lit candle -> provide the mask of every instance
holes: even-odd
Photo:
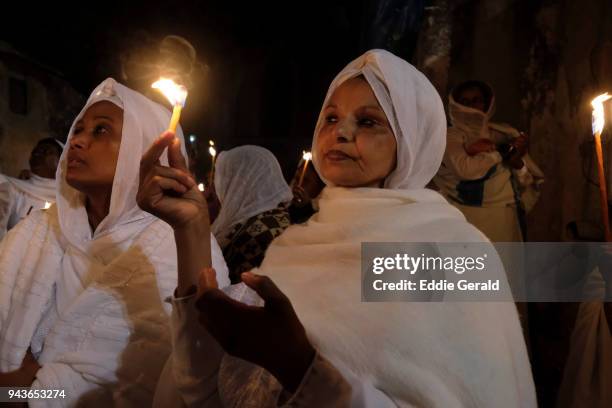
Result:
[[[600,190],[600,203],[602,215],[602,221],[604,225],[605,239],[608,243],[612,241],[612,237],[610,233],[608,210],[606,186],[606,183],[603,164],[603,157],[601,143],[601,134],[603,130],[605,122],[605,116],[603,106],[603,102],[604,102],[612,97],[607,93],[600,95],[590,102],[593,108],[592,119],[592,128],[595,141],[595,146],[598,165],[599,182]]]
[[[209,141],[209,154],[210,154],[212,158],[211,165],[211,169],[209,178],[209,184],[212,184],[214,181],[214,174],[215,168],[216,154],[217,154],[216,150],[214,146],[214,141],[210,140]]]
[[[203,192],[205,191],[205,187],[203,183],[199,183],[198,186],[199,191]]]
[[[301,187],[309,161],[311,160],[312,156],[311,152],[309,152],[303,151],[303,155],[302,158],[304,162],[304,163],[301,175],[298,184]]]
[[[159,80],[152,84],[152,88],[157,89],[166,97],[173,107],[172,115],[168,129],[170,131],[175,132],[180,118],[181,111],[184,106],[187,95],[187,91],[184,86],[176,84],[173,80],[161,77]]]
[[[52,204],[50,202],[46,201],[45,200],[44,209],[46,210],[50,208]]]

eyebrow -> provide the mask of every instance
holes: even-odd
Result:
[[[114,120],[111,117],[103,115],[97,115],[99,116],[95,116],[94,119],[104,119],[108,120],[112,122]]]

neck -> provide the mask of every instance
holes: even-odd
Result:
[[[110,191],[102,191],[104,192],[92,193],[88,193],[86,196],[86,209],[88,216],[88,220],[92,231],[95,231],[98,226],[104,218],[108,215],[110,206],[110,200],[111,196]]]

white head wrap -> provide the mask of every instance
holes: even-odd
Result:
[[[275,208],[281,203],[290,202],[293,196],[290,189],[283,176],[280,165],[274,155],[267,149],[252,145],[245,145],[220,153],[216,161],[214,182],[217,195],[221,204],[221,211],[212,226],[212,231],[222,247],[233,226],[253,216]]]
[[[320,176],[316,145],[318,133],[323,122],[323,112],[330,98],[338,87],[349,79],[362,75],[370,85],[390,124],[397,143],[397,166],[385,180],[384,188],[397,189],[414,189],[423,188],[435,175],[441,163],[446,143],[446,120],[442,102],[436,90],[424,75],[407,62],[387,51],[375,49],[367,52],[347,65],[335,78],[329,88],[317,124],[313,141],[313,163]],[[322,179],[329,186],[334,185],[328,180]]]
[[[472,108],[459,103],[455,100],[456,86],[449,95],[449,114],[452,126],[466,132],[467,138],[466,143],[469,144],[479,139],[490,139],[489,127],[491,119],[495,112],[495,98],[492,87],[483,82],[478,82],[480,86],[488,88],[490,95],[490,100],[487,112],[483,112],[478,109]]]
[[[122,231],[131,236],[151,223],[155,218],[138,207],[136,199],[139,183],[139,168],[140,158],[158,136],[167,128],[171,114],[167,109],[136,92],[118,83],[113,78],[108,78],[95,88],[71,127],[56,175],[56,181],[58,185],[57,202],[59,221],[63,235],[72,245],[87,253],[92,242],[104,237],[113,242],[121,241]],[[92,234],[84,204],[83,194],[68,185],[65,179],[67,164],[67,154],[75,125],[82,117],[89,107],[100,101],[109,101],[123,109],[123,121],[122,136],[114,178],[109,213]],[[181,140],[181,148],[186,158],[182,130],[178,128],[175,135]],[[165,152],[160,160],[163,164],[167,164],[167,157]],[[133,228],[121,228],[131,224]]]

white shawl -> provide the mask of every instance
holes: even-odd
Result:
[[[256,215],[275,208],[281,203],[290,202],[293,196],[291,191],[283,176],[281,168],[275,156],[268,150],[259,146],[245,145],[220,153],[215,166],[215,190],[221,204],[221,209],[218,216],[212,226],[212,231],[222,247],[233,227],[238,224]]]
[[[487,242],[486,238],[438,194],[423,187],[437,171],[444,150],[446,125],[442,104],[430,83],[409,64],[385,51],[373,49],[354,61],[334,80],[327,97],[345,80],[363,72],[394,128],[398,146],[398,166],[387,180],[383,189],[326,187],[321,195],[319,212],[305,224],[292,226],[270,245],[263,263],[257,272],[271,277],[289,298],[315,347],[338,367],[360,377],[363,383],[380,389],[399,406],[440,407],[536,407],[535,392],[525,346],[514,303],[361,303],[361,242]]]
[[[172,229],[167,224],[140,210],[134,200],[138,185],[139,158],[157,136],[166,128],[170,115],[167,110],[109,78],[95,89],[77,119],[94,103],[105,99],[123,108],[124,116],[121,142],[109,213],[92,234],[81,194],[65,182],[67,148],[62,155],[56,179],[58,184],[57,205],[48,210],[34,213],[12,230],[0,244],[0,372],[18,369],[29,346],[42,366],[32,387],[65,389],[67,396],[59,405],[71,405],[78,401],[99,406],[124,403],[150,405],[157,379],[170,351],[168,319],[170,306],[164,306],[162,300],[171,295],[176,285],[176,251]],[[221,286],[228,284],[227,270],[220,251],[213,238],[213,261]],[[40,400],[29,402],[34,405],[46,403]],[[176,135],[183,141],[180,129]]]

